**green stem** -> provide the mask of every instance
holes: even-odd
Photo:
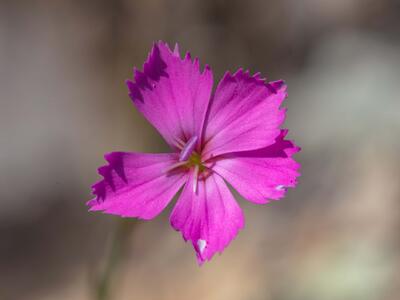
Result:
[[[124,248],[126,248],[128,237],[132,231],[134,227],[135,221],[126,219],[119,219],[116,228],[114,235],[112,240],[111,247],[109,254],[107,258],[105,267],[98,280],[96,288],[96,300],[106,300],[110,299],[110,287],[112,276],[117,268],[122,256]]]

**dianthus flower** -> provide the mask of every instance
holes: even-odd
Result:
[[[192,60],[188,52],[182,60],[177,45],[172,52],[166,43],[158,42],[153,47],[143,67],[143,71],[134,70],[134,79],[126,81],[131,99],[136,107],[159,132],[172,149],[170,153],[149,154],[120,152],[114,152],[104,155],[108,165],[99,168],[98,172],[104,178],[92,186],[95,199],[88,202],[91,211],[99,211],[124,217],[134,217],[147,220],[156,217],[183,187],[182,191],[170,216],[170,223],[174,229],[181,232],[185,241],[191,241],[200,264],[211,259],[214,254],[223,250],[244,226],[244,216],[227,185],[227,181],[245,199],[258,204],[264,204],[283,197],[287,188],[295,186],[300,166],[291,156],[300,150],[293,142],[283,139],[288,132],[279,128],[285,117],[285,109],[280,109],[280,105],[287,95],[284,81],[265,82],[258,73],[252,76],[240,69],[232,75],[227,71],[213,93],[213,75],[208,65],[201,71],[198,58]]]

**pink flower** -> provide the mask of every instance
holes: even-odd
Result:
[[[277,200],[283,197],[287,188],[295,186],[300,165],[292,159],[292,155],[300,150],[292,141],[283,140],[288,131],[279,129],[285,117],[285,110],[279,107],[287,95],[284,81],[266,82],[257,74],[253,76],[240,69],[234,74],[226,73],[212,94],[213,76],[208,65],[202,72],[197,58],[192,61],[188,52],[182,60],[177,47],[172,52],[164,42],[158,42],[153,47],[143,67],[143,72],[134,69],[134,81],[128,80],[129,95],[137,108],[160,133],[171,148],[171,153],[150,154],[115,152],[105,155],[108,165],[99,168],[99,174],[103,176],[102,180],[93,185],[93,194],[97,197],[88,202],[91,211],[100,211],[125,217],[135,217],[148,220],[158,215],[169,203],[183,186],[182,192],[170,216],[171,227],[181,232],[185,241],[190,240],[196,252],[199,263],[210,260],[215,253],[223,250],[244,226],[244,215],[226,184],[228,181],[245,199],[258,204],[265,204],[271,199]]]

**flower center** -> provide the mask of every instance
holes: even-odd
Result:
[[[198,168],[200,174],[202,172],[207,168],[202,164],[201,158],[201,155],[196,152],[192,152],[192,153],[188,160],[187,159],[186,167],[191,168],[193,167]]]
[[[180,162],[188,160],[188,159],[192,154],[196,146],[198,138],[197,136],[192,136],[186,143],[182,148],[179,158],[179,160]]]
[[[197,153],[195,150],[198,139],[198,137],[196,136],[192,136],[183,146],[179,157],[179,161],[187,168],[193,168],[195,171],[197,175],[202,173],[206,168],[202,163],[201,154]]]
[[[179,157],[179,161],[171,166],[164,171],[169,172],[178,168],[193,169],[193,192],[197,194],[197,186],[199,180],[204,180],[211,174],[211,170],[203,164],[201,154],[197,153],[195,150],[197,144],[198,138],[197,136],[192,136],[186,143],[179,139],[176,139],[176,147],[181,150]]]

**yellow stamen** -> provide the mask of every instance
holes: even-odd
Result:
[[[196,152],[193,152],[191,156],[189,158],[186,163],[186,165],[188,168],[195,167],[197,166],[199,169],[199,173],[200,173],[206,169],[206,168],[203,164],[201,159],[201,155]]]

